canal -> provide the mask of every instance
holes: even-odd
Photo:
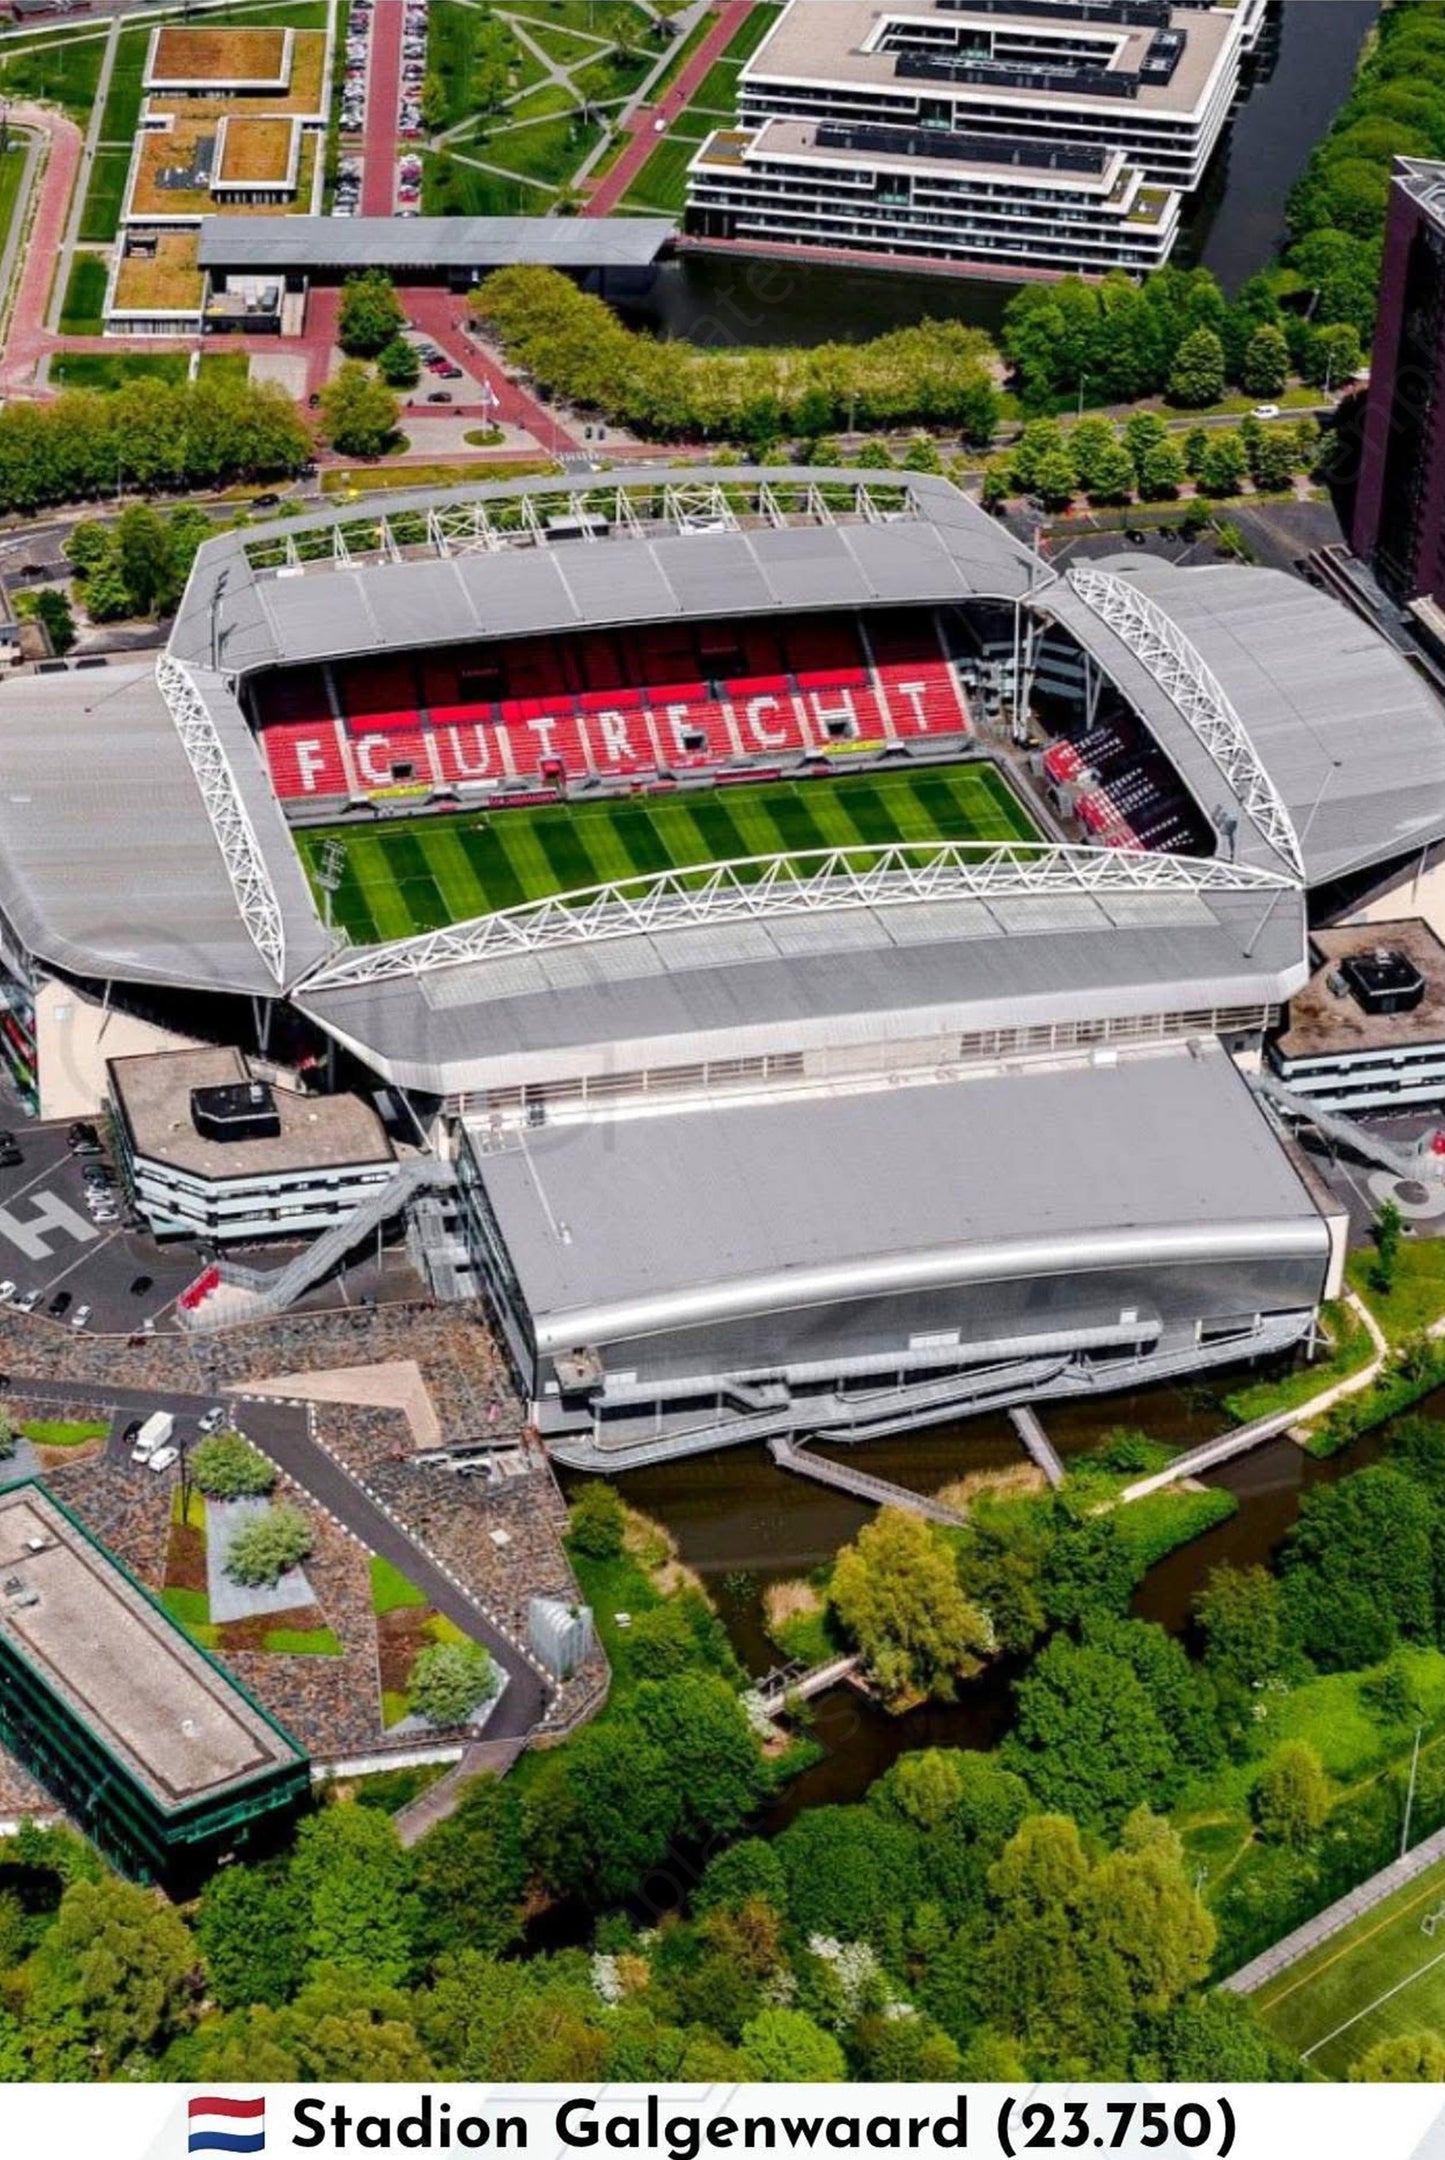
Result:
[[[769,1584],[811,1573],[856,1535],[874,1511],[864,1503],[778,1469],[762,1447],[725,1450],[622,1475],[615,1482],[628,1503],[666,1526],[677,1542],[679,1557],[704,1583],[747,1670],[759,1676],[778,1660],[764,1627],[763,1598]],[[814,1734],[824,1752],[787,1786],[763,1827],[772,1834],[807,1806],[854,1801],[903,1752],[934,1746],[989,1748],[1001,1737],[1011,1719],[1014,1668],[1001,1661],[961,1689],[958,1701],[893,1717],[845,1686],[814,1701]],[[1296,1519],[1304,1493],[1379,1458],[1389,1435],[1383,1426],[1327,1461],[1314,1460],[1289,1440],[1275,1441],[1215,1472],[1206,1480],[1236,1494],[1236,1515],[1161,1561],[1142,1583],[1134,1603],[1137,1613],[1178,1633],[1187,1626],[1192,1599],[1214,1565],[1268,1563]],[[1187,1387],[1175,1385],[1093,1401],[1044,1406],[1048,1434],[1066,1461],[1117,1427],[1137,1428],[1179,1447],[1194,1445],[1224,1429],[1222,1398],[1239,1380],[1231,1374]],[[862,1467],[921,1492],[972,1472],[1018,1465],[1020,1446],[1005,1417],[992,1416],[864,1447],[857,1458]],[[1445,1389],[1426,1399],[1413,1414],[1445,1419]]]
[[[1176,261],[1202,261],[1231,292],[1269,261],[1284,238],[1284,208],[1290,188],[1348,92],[1363,40],[1380,9],[1381,0],[1276,0],[1244,97],[1195,199]],[[706,345],[810,345],[829,340],[866,338],[931,317],[956,316],[996,334],[1012,289],[1009,285],[754,260],[693,257],[664,266],[645,300],[623,310],[630,322]]]

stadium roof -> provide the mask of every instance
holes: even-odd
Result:
[[[1400,856],[1445,831],[1445,710],[1424,679],[1390,643],[1330,596],[1285,573],[1240,564],[1185,569],[1160,559],[1130,555],[1090,566],[1121,580],[1155,602],[1216,677],[1290,817],[1311,888]],[[1222,807],[1238,815],[1240,860],[1278,864],[1279,858],[1244,811],[1235,788],[1189,726],[1179,706],[1140,658],[1064,578],[1040,589],[1036,605],[1066,626],[1141,714],[1207,815]]]
[[[648,1120],[608,1120],[521,1133],[482,1157],[483,1178],[545,1354],[665,1328],[884,1292],[1038,1273],[1081,1275],[1105,1266],[1324,1254],[1328,1234],[1312,1201],[1225,1052],[1213,1045],[1129,1054],[1113,1064],[1036,1065],[899,1089],[700,1109]]]
[[[1267,886],[1240,890],[1017,894],[994,899],[936,898],[680,928],[418,971],[411,976],[300,986],[297,1003],[395,1083],[448,1093],[765,1055],[804,1046],[823,1051],[1021,1027],[1254,1007],[1284,1001],[1307,977],[1303,895]]]
[[[769,471],[758,480],[728,468],[697,473],[611,474],[581,489],[557,480],[532,480],[389,498],[382,507],[340,507],[292,520],[274,533],[223,534],[199,552],[169,647],[182,660],[231,673],[384,650],[395,643],[443,643],[666,619],[1021,597],[1038,568],[1027,550],[949,483],[933,476],[805,469]],[[620,498],[642,504],[629,523],[614,513],[602,538],[550,538],[546,517],[554,503],[572,528]],[[906,507],[855,514],[826,506],[829,488]],[[758,497],[756,514],[712,514],[709,491]],[[503,533],[480,520],[529,505],[540,506],[539,521]],[[278,552],[276,568],[256,568],[254,558],[267,546]],[[789,515],[789,493],[804,507]]]
[[[202,269],[315,272],[381,268],[393,271],[478,272],[516,264],[537,264],[565,270],[644,268],[654,263],[676,234],[674,221],[660,217],[561,218],[523,217],[367,217],[228,215],[202,218],[197,257]]]
[[[215,829],[152,660],[78,675],[11,675],[0,688],[0,910],[30,953],[81,976],[274,995],[277,984],[244,921]],[[296,855],[241,714],[222,683],[205,680],[205,699],[250,821],[263,850],[286,922],[286,975],[306,972],[326,954],[327,943]]]

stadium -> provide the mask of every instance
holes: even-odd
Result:
[[[806,1432],[852,1440],[1044,1396],[1101,1391],[1288,1348],[1306,1337],[1343,1264],[1343,1217],[1248,1084],[1266,1030],[1308,975],[1307,923],[1445,832],[1445,714],[1409,663],[1326,594],[1273,571],[1120,558],[1058,574],[943,479],[922,475],[725,470],[502,484],[340,508],[223,536],[203,548],[160,662],[12,678],[0,696],[0,930],[7,1057],[43,1113],[103,1102],[109,1059],[177,1045],[234,1044],[308,1086],[379,1094],[411,1136],[392,1176],[278,1282],[221,1261],[190,1309],[211,1326],[283,1300],[382,1221],[398,1214],[439,1295],[485,1297],[549,1446],[584,1467]]]

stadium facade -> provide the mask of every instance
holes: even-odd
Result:
[[[1445,714],[1407,661],[1324,594],[1272,571],[1117,559],[1057,574],[947,483],[931,476],[738,471],[511,483],[331,511],[217,539],[203,549],[160,664],[9,681],[0,695],[0,922],[8,1040],[41,1105],[104,1090],[108,1057],[204,1041],[392,1094],[452,1177],[397,1176],[437,1289],[487,1299],[549,1445],[591,1466],[804,1430],[860,1437],[1013,1401],[1121,1387],[1285,1348],[1307,1337],[1343,1263],[1340,1214],[1246,1083],[1271,1029],[1310,973],[1307,924],[1342,886],[1445,835]],[[962,801],[960,775],[1008,818],[967,830],[892,823],[899,802]],[[383,861],[393,879],[367,915],[360,880]],[[766,812],[781,837],[770,852],[741,846]],[[635,851],[607,877],[598,835]],[[809,844],[853,806],[847,843]]]

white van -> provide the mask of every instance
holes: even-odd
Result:
[[[138,1433],[130,1460],[139,1464],[147,1463],[156,1450],[170,1441],[174,1427],[173,1417],[169,1413],[158,1411],[148,1417]]]

